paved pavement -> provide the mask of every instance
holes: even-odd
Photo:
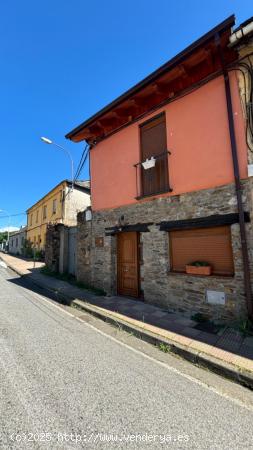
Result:
[[[44,266],[44,263],[39,261],[27,260],[17,257],[1,252],[0,251],[0,255],[4,261],[8,264],[14,264],[16,270],[24,275],[29,275],[34,268],[34,267],[39,269],[40,268]]]
[[[131,299],[120,297],[109,297],[97,296],[87,291],[55,278],[43,275],[40,271],[41,263],[37,263],[39,268],[33,269],[33,262],[28,262],[10,255],[1,253],[0,257],[12,268],[39,286],[47,286],[60,300],[67,298],[80,306],[84,307],[91,312],[91,306],[95,313],[99,312],[99,315],[107,320],[112,317],[116,321],[122,321],[131,327],[135,327],[155,335],[160,339],[164,339],[190,353],[190,358],[199,363],[204,360],[208,367],[214,369],[219,366],[220,373],[238,380],[243,383],[242,374],[246,376],[246,382],[253,387],[253,336],[244,336],[237,330],[228,327],[223,329],[216,328],[207,324],[200,324],[179,314],[172,313],[152,305]]]
[[[174,369],[173,365],[160,364],[155,360],[103,334],[82,321],[72,316],[55,304],[22,286],[23,281],[7,269],[0,267],[0,304],[1,308],[0,323],[0,449],[32,448],[41,449],[69,448],[134,449],[156,448],[195,449],[253,449],[252,427],[253,413],[252,393],[248,390],[244,404],[235,401],[232,394],[225,397],[190,377],[185,376]],[[172,443],[163,444],[166,438],[168,442],[171,436]],[[148,435],[150,440],[149,445],[145,441]],[[239,388],[245,391],[241,386],[235,386],[235,390]],[[230,382],[222,380],[222,384]],[[75,439],[83,441],[75,443]]]

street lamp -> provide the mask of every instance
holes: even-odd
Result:
[[[41,137],[41,139],[44,143],[48,144],[52,144],[63,150],[68,156],[70,160],[71,164],[71,190],[73,190],[74,180],[74,164],[73,159],[69,150],[60,145],[45,137]]]
[[[1,209],[0,208],[0,213],[3,212],[7,214],[8,218],[8,223],[7,238],[7,245],[9,248],[9,236],[10,230],[9,232],[10,224],[10,213],[9,215],[8,211]]]

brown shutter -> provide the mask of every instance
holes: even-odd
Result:
[[[185,272],[185,266],[195,261],[207,261],[212,267],[213,273],[219,275],[233,275],[234,271],[230,226],[222,226],[220,227],[187,230],[177,231],[172,231],[169,233],[170,239],[171,265],[172,270],[178,272]]]
[[[153,156],[161,155],[167,151],[167,146],[166,127],[165,114],[161,114],[140,126],[141,140],[141,157],[142,161],[149,159]],[[146,170],[142,168],[142,194],[147,195],[162,192],[168,190],[168,163],[167,154],[163,157],[158,159],[154,168]]]

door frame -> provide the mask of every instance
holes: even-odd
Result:
[[[127,295],[125,296],[131,297],[135,299],[140,299],[140,233],[135,231],[131,231],[131,233],[135,233],[137,237],[136,253],[137,269],[137,296],[132,297],[131,295]],[[119,275],[119,235],[121,235],[124,233],[130,233],[127,231],[124,231],[117,233],[116,252],[117,259],[116,270],[116,279],[117,291],[117,295],[122,296],[124,296],[124,294],[120,294],[119,291],[120,276]]]

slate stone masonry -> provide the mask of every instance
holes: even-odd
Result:
[[[205,314],[214,320],[229,321],[247,317],[244,291],[242,258],[239,228],[239,224],[231,224],[231,231],[235,273],[234,277],[222,277],[218,276],[202,277],[174,273],[170,272],[169,232],[161,231],[157,224],[162,221],[181,220],[205,217],[217,214],[224,214],[237,213],[237,204],[234,183],[220,187],[174,196],[155,198],[135,204],[109,210],[93,211],[92,221],[86,222],[84,213],[78,213],[77,252],[77,276],[78,280],[103,289],[110,295],[115,295],[117,291],[117,254],[116,250],[117,240],[116,235],[106,235],[106,229],[120,225],[123,219],[125,225],[131,225],[153,222],[148,226],[149,232],[139,232],[143,250],[143,261],[140,269],[141,277],[141,288],[144,294],[144,301],[150,304],[154,304],[173,311],[179,311],[188,316],[198,313]],[[244,210],[248,212],[252,219],[253,189],[253,183],[251,178],[242,182]],[[226,292],[226,301],[224,306],[208,304],[206,300],[206,289]],[[252,226],[251,222],[246,225],[252,281],[253,279],[253,243]],[[103,237],[104,246],[96,246],[95,239]]]
[[[45,265],[51,270],[55,272],[59,272],[59,266],[60,244],[60,228],[58,225],[48,224],[47,227],[46,235],[45,250]]]

